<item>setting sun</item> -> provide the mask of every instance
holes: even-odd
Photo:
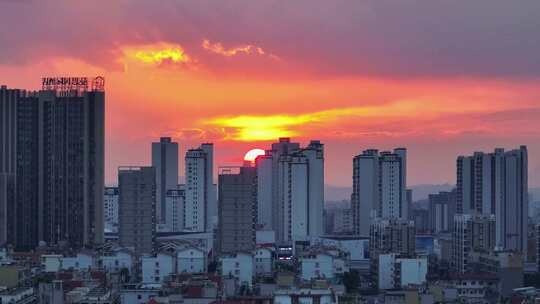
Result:
[[[253,149],[249,151],[245,154],[244,159],[245,161],[254,162],[258,156],[266,154],[264,153],[266,152],[262,149],[260,149],[256,148],[258,149]]]

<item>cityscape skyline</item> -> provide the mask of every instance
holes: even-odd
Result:
[[[540,154],[540,120],[538,70],[540,47],[537,36],[539,2],[527,1],[518,6],[504,1],[480,1],[476,3],[436,4],[423,0],[419,2],[392,4],[375,1],[336,4],[319,1],[287,6],[269,1],[254,3],[171,3],[159,6],[142,1],[131,2],[124,7],[108,3],[97,7],[87,4],[63,2],[57,6],[21,1],[2,1],[0,12],[2,20],[20,25],[0,37],[0,70],[3,85],[37,90],[42,75],[104,75],[109,86],[106,123],[106,182],[115,182],[117,168],[122,165],[149,162],[151,153],[143,144],[167,135],[179,142],[181,151],[204,142],[213,142],[219,150],[215,157],[217,164],[235,165],[250,148],[264,147],[280,136],[288,136],[306,145],[313,138],[327,143],[327,184],[348,186],[352,171],[348,162],[360,151],[374,147],[381,149],[403,146],[410,152],[410,184],[441,184],[454,182],[454,156],[499,147],[508,148],[526,144],[530,154],[530,186],[540,186],[540,160],[533,156]],[[77,25],[74,39],[65,39],[51,33]],[[108,11],[97,19],[72,19],[79,14],[99,14]],[[92,46],[80,42],[92,38]],[[279,26],[266,26],[280,19]],[[314,11],[304,9],[311,6],[319,8]],[[418,21],[417,11],[424,11]],[[504,32],[503,39],[494,34]],[[518,25],[507,20],[520,20]]]
[[[540,303],[540,34],[540,0],[523,0],[517,5],[505,0],[448,1],[335,0],[181,1],[120,0],[104,2],[0,0],[0,304],[335,304]]]

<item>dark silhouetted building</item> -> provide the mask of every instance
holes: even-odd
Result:
[[[136,254],[148,254],[153,253],[156,230],[155,203],[155,171],[153,167],[120,167],[118,171],[119,191],[119,242],[121,246],[132,248]]]
[[[176,189],[178,184],[178,143],[172,141],[170,137],[161,137],[159,142],[152,142],[152,165],[155,169],[156,177],[156,207],[157,221],[160,223],[165,223],[166,219],[166,201],[167,191]]]
[[[17,107],[20,91],[8,89],[3,85],[0,89],[0,245],[13,242],[14,230],[15,192],[16,170],[16,152],[17,130]]]
[[[255,227],[257,222],[257,172],[255,167],[242,167],[238,168],[221,168],[218,178],[218,196],[219,200],[218,219],[218,227],[219,249],[220,253],[235,253],[241,251],[251,251],[255,249],[256,239]]]
[[[20,250],[34,249],[41,240],[49,245],[65,243],[74,248],[103,242],[104,143],[104,93],[102,88],[90,91],[77,89],[44,90],[37,92],[28,92],[3,89],[1,95],[2,120],[0,134],[2,134],[2,171],[9,170],[11,175],[3,185],[15,184],[15,192],[9,191],[0,193],[0,203],[5,212],[13,220],[9,225],[8,242]],[[12,205],[2,204],[2,198],[8,195],[15,198]],[[15,167],[15,180],[12,174]]]

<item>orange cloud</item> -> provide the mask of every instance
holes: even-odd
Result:
[[[214,53],[228,57],[234,56],[242,53],[247,54],[266,55],[266,52],[260,47],[255,46],[249,44],[227,49],[219,42],[211,43],[208,39],[204,39],[202,45],[204,49]],[[270,54],[268,55],[273,58],[278,58],[274,55]]]
[[[122,52],[126,60],[134,61],[142,64],[155,65],[161,65],[166,63],[181,64],[185,64],[194,63],[195,61],[190,55],[189,56],[180,45],[162,42],[158,43],[141,45],[127,46],[122,48]]]
[[[454,124],[447,125],[444,117],[452,117],[458,120],[462,121],[468,117],[475,117],[486,114],[486,110],[480,107],[458,108],[454,106],[419,100],[404,100],[406,99],[386,104],[337,108],[314,112],[294,114],[221,116],[204,120],[203,124],[223,130],[226,140],[245,141],[262,141],[271,140],[281,137],[306,136],[312,136],[323,131],[327,137],[338,137],[345,138],[369,136],[387,136],[420,135],[435,131],[443,135],[451,135],[455,133],[445,133],[446,129],[459,133],[461,128]],[[490,129],[479,126],[477,121],[476,125],[466,125],[465,130],[485,131]],[[536,108],[530,108],[526,111],[536,110]],[[411,121],[416,123],[411,125]],[[431,128],[426,128],[427,124]]]
[[[296,115],[280,114],[276,115],[247,115],[212,118],[203,122],[206,124],[222,128],[229,131],[226,139],[245,141],[270,140],[281,137],[301,136],[302,134],[298,127],[304,127],[316,123],[326,123],[331,124],[342,118],[367,117],[384,116],[388,117],[407,116],[419,113],[415,107],[408,104],[397,103],[387,106],[371,106],[340,108],[327,110]]]

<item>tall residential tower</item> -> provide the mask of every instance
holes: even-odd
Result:
[[[272,145],[272,150],[268,150],[265,155],[258,158],[256,162],[258,182],[258,224],[262,229],[275,231],[277,242],[289,242],[297,240],[305,240],[313,237],[317,237],[323,234],[324,182],[324,145],[314,139],[310,144],[302,149],[298,143],[291,143],[289,138],[280,138],[279,142]]]
[[[4,85],[0,89],[0,246],[9,243],[13,243],[13,238],[15,234],[15,202],[16,198],[15,194],[16,170],[16,161],[17,123],[17,110],[18,100],[21,93],[19,90],[8,89]]]
[[[154,246],[156,228],[155,211],[155,171],[153,167],[120,167],[118,171],[119,197],[119,242],[121,246],[132,248],[136,254],[149,254],[153,252]]]
[[[402,148],[398,148],[391,152],[380,152],[373,149],[367,150],[353,159],[353,192],[351,196],[351,203],[353,211],[355,227],[355,233],[364,236],[368,236],[371,222],[373,218],[396,219],[408,219],[409,206],[408,205],[406,177],[406,149]]]
[[[526,146],[522,146],[518,149],[507,151],[497,149],[492,153],[475,152],[473,156],[460,156],[457,160],[457,213],[468,214],[474,214],[495,215],[497,248],[507,250],[515,250],[523,253],[527,252],[528,199],[528,159]]]
[[[176,189],[178,184],[178,143],[172,141],[170,137],[161,137],[159,142],[152,143],[152,165],[155,169],[156,175],[156,208],[157,222],[164,223],[166,218],[166,199],[167,191]]]
[[[35,248],[41,240],[51,246],[65,241],[74,249],[103,242],[104,141],[105,115],[104,111],[105,95],[103,88],[103,78],[97,77],[92,82],[92,88],[88,89],[88,78],[44,78],[43,83],[43,90],[36,92],[26,92],[14,90],[0,89],[0,104],[2,120],[0,124],[0,142],[2,151],[0,155],[0,187],[10,190],[0,192],[0,217],[6,216],[10,217],[8,242],[20,250],[29,250]],[[6,196],[11,197],[7,206],[3,201]],[[0,227],[0,239],[5,234]],[[13,180],[16,191],[12,191]]]
[[[240,251],[246,251],[250,252],[255,249],[256,237],[256,231],[255,229],[257,216],[256,213],[256,194],[257,189],[256,168],[245,166],[244,167],[234,168],[229,167],[221,168],[218,178],[219,207],[218,226],[218,251],[222,254],[227,253],[231,254]]]
[[[215,187],[213,183],[213,144],[209,143],[205,143],[196,149],[191,149],[186,152],[185,161],[185,175],[186,179],[185,194],[184,230],[196,232],[212,231],[217,221],[217,204]]]

